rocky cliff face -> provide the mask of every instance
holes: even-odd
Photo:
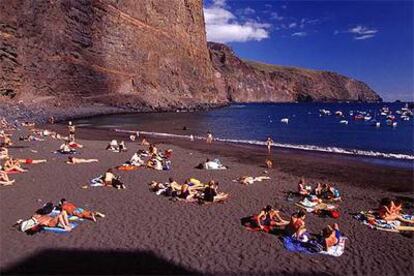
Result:
[[[20,102],[19,108],[26,106],[40,106],[45,110],[56,109],[72,114],[79,112],[80,108],[68,109],[79,105],[83,107],[94,106],[99,109],[96,113],[103,112],[103,107],[123,107],[129,110],[169,110],[179,108],[193,108],[225,104],[231,102],[261,102],[305,100],[377,100],[378,96],[363,83],[332,73],[270,66],[240,60],[224,45],[211,43],[207,46],[205,31],[202,0],[36,0],[0,1],[0,103]]]
[[[210,62],[205,33],[202,0],[147,0],[143,1],[127,0],[40,0],[36,1],[14,0],[0,2],[0,56],[1,62],[0,91],[1,95],[28,103],[40,103],[66,106],[72,103],[100,103],[131,107],[147,107],[151,109],[224,103],[226,99],[219,96],[214,82],[213,69]]]
[[[210,55],[214,67],[217,71],[216,76],[216,82],[220,84],[220,88],[225,90],[229,99],[235,102],[281,102],[304,101],[377,101],[381,98],[364,83],[332,72],[319,71],[296,68],[271,65],[256,62],[240,60],[227,45],[210,42],[208,44]]]

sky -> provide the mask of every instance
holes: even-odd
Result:
[[[259,61],[266,63],[332,71],[363,81],[373,89],[386,101],[402,100],[407,101],[414,101],[414,73],[413,68],[414,58],[413,51],[414,21],[413,17],[414,1],[388,1],[384,0],[336,1],[332,0],[318,1],[238,0],[204,0],[204,13],[208,40],[228,44],[240,58]]]

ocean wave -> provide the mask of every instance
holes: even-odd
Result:
[[[394,159],[405,160],[414,160],[414,155],[395,153],[386,153],[374,151],[353,149],[347,149],[336,147],[327,147],[311,145],[303,145],[289,144],[273,143],[274,146],[282,148],[311,151],[333,153],[350,155],[370,157],[374,157]],[[258,145],[265,146],[266,142],[263,141],[251,140],[231,139],[214,137],[214,140],[221,142],[239,144]],[[173,138],[190,139],[190,135],[183,135],[167,133],[156,132],[138,131],[141,134],[152,136]],[[116,132],[136,134],[137,131],[117,129],[115,129]],[[194,135],[194,139],[199,140],[205,140],[206,138],[202,136],[198,136]]]

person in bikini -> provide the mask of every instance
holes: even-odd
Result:
[[[320,242],[326,252],[327,251],[333,246],[337,246],[340,241],[340,238],[342,235],[340,231],[339,232],[339,227],[337,223],[333,223],[335,224],[329,225],[322,230]]]
[[[124,189],[126,188],[124,184],[122,184],[114,174],[112,169],[108,169],[103,176],[103,181],[105,186],[112,186],[115,188],[120,189]]]
[[[272,141],[271,137],[268,137],[266,141],[266,144],[268,151],[269,156],[271,152],[271,147],[273,143],[273,139]]]
[[[288,222],[290,221],[285,220],[280,216],[280,212],[277,210],[272,208],[272,206],[268,205],[264,208],[263,208],[257,217],[257,223],[259,227],[263,230],[267,227],[276,227],[285,226],[290,223]]]
[[[77,164],[88,163],[99,162],[99,160],[97,159],[88,159],[78,158],[71,156],[69,156],[67,161],[65,162],[68,164]]]
[[[0,184],[5,186],[7,185],[11,185],[16,181],[14,180],[10,180],[9,176],[8,175],[4,170],[3,172],[1,165],[0,168]]]
[[[19,163],[18,161],[13,159],[12,157],[9,157],[4,160],[6,160],[3,166],[3,170],[6,172],[10,172],[14,171],[19,172],[24,172],[28,171],[24,169],[21,167],[20,161]]]
[[[5,159],[9,157],[8,150],[6,147],[1,147],[0,150],[0,160],[1,160]]]
[[[398,220],[404,222],[410,223],[414,223],[414,220],[410,219],[403,218],[401,214],[402,208],[402,203],[399,201],[394,202],[394,201],[388,198],[383,198],[380,203],[380,207],[378,210],[378,214],[379,218],[387,221]]]
[[[89,211],[82,208],[80,208],[76,206],[72,203],[63,198],[63,199],[60,200],[59,204],[59,208],[63,211],[64,211],[69,215],[76,216],[80,218],[83,218],[91,220],[95,222],[96,222],[96,216],[105,217],[102,213]]]
[[[292,215],[290,221],[287,225],[285,229],[285,233],[289,236],[291,236],[297,239],[305,242],[309,240],[308,239],[306,235],[304,235],[306,232],[305,222],[306,214],[303,210],[300,210]]]

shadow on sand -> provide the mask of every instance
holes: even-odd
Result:
[[[18,263],[6,268],[0,272],[1,275],[14,275],[18,274],[25,275],[100,275],[125,275],[150,274],[154,275],[193,274],[201,274],[196,271],[189,270],[155,255],[154,253],[145,251],[137,251],[133,252],[125,251],[72,250],[59,250],[50,249],[43,250],[36,254],[25,259]]]

